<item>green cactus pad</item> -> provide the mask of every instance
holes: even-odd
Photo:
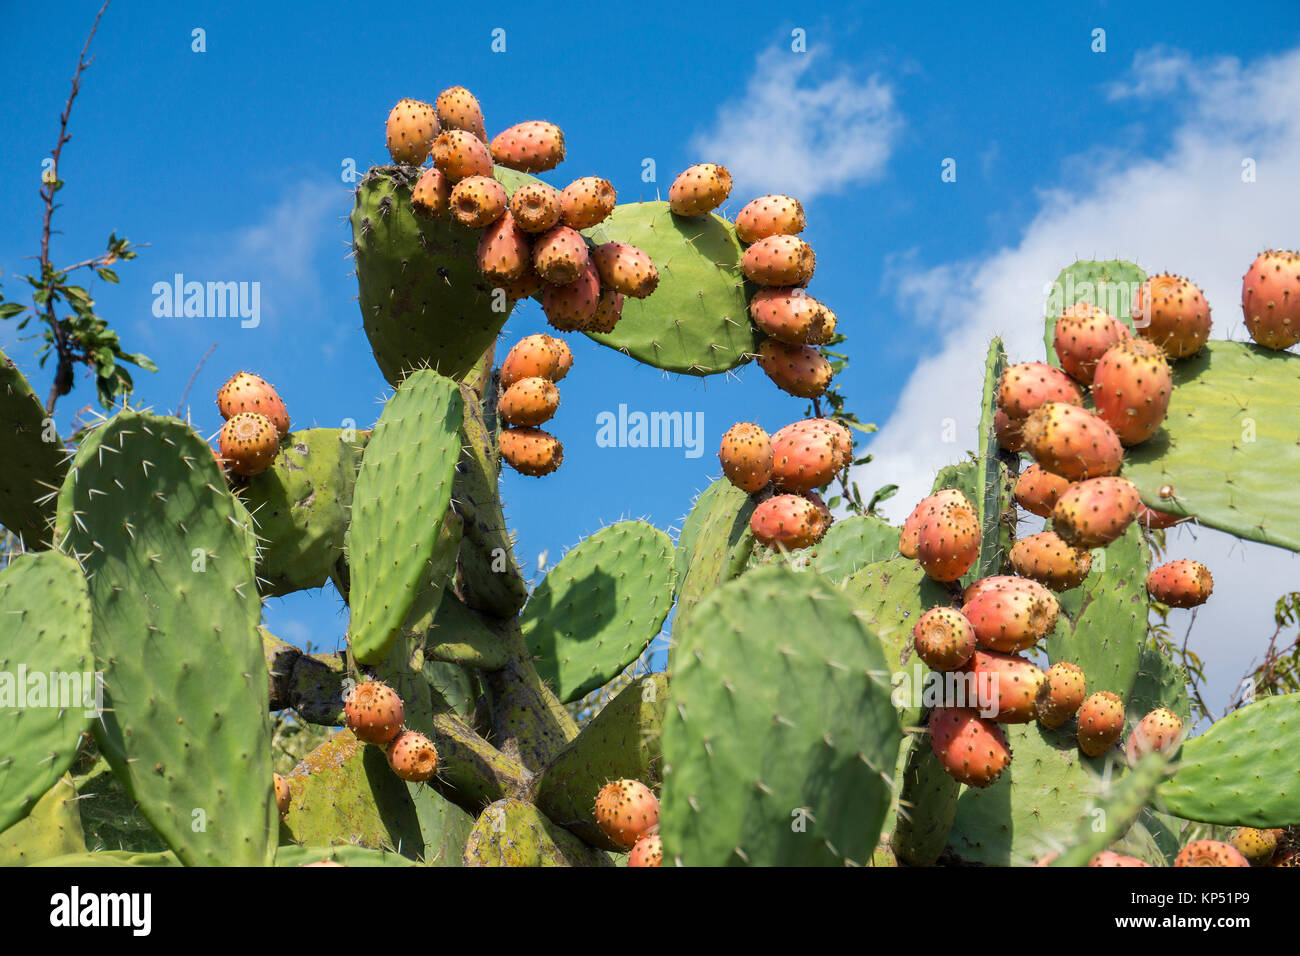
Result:
[[[91,652],[91,605],[86,583],[76,562],[54,551],[17,556],[0,575],[0,620],[3,624],[3,639],[0,643],[0,831],[24,817],[75,761],[81,734],[89,727],[95,702],[95,668]]]
[[[348,530],[348,556],[351,575],[349,643],[357,662],[370,665],[383,659],[392,646],[416,598],[419,583],[430,564],[451,497],[453,473],[461,450],[458,434],[462,419],[462,396],[456,384],[430,370],[411,372],[387,403],[365,451],[356,484],[351,523]]]
[[[1156,795],[1163,810],[1185,819],[1215,824],[1268,828],[1300,825],[1300,762],[1296,761],[1295,742],[1300,731],[1300,693],[1262,698],[1239,709],[1214,724],[1207,732],[1184,743],[1172,777],[1160,786]]]
[[[935,863],[947,845],[960,793],[960,784],[946,772],[933,751],[928,736],[918,734],[909,737],[904,749],[906,756],[902,774],[896,820],[889,843],[897,861],[909,866],[929,866]]]
[[[613,866],[612,861],[605,853],[585,844],[575,836],[545,817],[533,805],[514,799],[505,799],[492,804],[483,811],[469,836],[463,857],[465,866],[545,867],[562,866]]]
[[[5,462],[0,471],[0,524],[24,539],[29,548],[48,546],[54,510],[52,497],[64,478],[67,454],[52,425],[48,425],[45,410],[24,375],[4,352],[0,350],[0,458]]]
[[[342,552],[355,480],[368,435],[351,430],[316,428],[292,432],[281,441],[281,452],[271,469],[250,479],[240,493],[256,523],[257,531],[265,543],[260,556],[259,575],[264,593],[275,597],[298,590],[321,587],[328,581]]]
[[[128,850],[102,850],[61,856],[43,860],[30,865],[37,867],[72,868],[91,867],[178,867],[183,865],[176,855],[170,851],[151,853],[139,853]]]
[[[428,367],[458,381],[472,373],[484,352],[493,345],[513,306],[494,291],[478,272],[475,253],[481,231],[460,226],[448,215],[431,221],[414,214],[410,201],[416,174],[412,167],[384,166],[370,169],[357,189],[351,220],[360,305],[365,329],[381,373],[395,388],[412,369]]]
[[[120,780],[112,771],[108,763],[101,756],[86,774],[75,779],[81,823],[87,848],[93,851],[101,849],[125,850],[137,853],[161,852],[166,850],[166,844],[143,816]]]
[[[613,851],[621,849],[606,837],[595,821],[594,806],[596,794],[606,782],[618,779],[635,779],[653,788],[659,783],[660,774],[662,721],[668,704],[668,681],[664,674],[653,674],[633,681],[600,711],[542,773],[537,783],[535,804],[548,818],[572,831],[594,846]]]
[[[1145,715],[1160,707],[1165,707],[1179,716],[1186,728],[1191,725],[1187,675],[1185,670],[1166,657],[1160,650],[1151,645],[1143,649],[1137,674],[1131,694],[1125,703],[1125,738]]]
[[[283,846],[278,849],[275,863],[277,867],[294,867],[329,862],[349,867],[408,867],[416,865],[414,861],[400,854],[358,846]],[[452,865],[460,865],[458,860]]]
[[[748,314],[748,296],[739,266],[743,251],[733,227],[715,214],[688,218],[673,216],[666,201],[618,205],[606,220],[584,232],[595,244],[617,241],[634,245],[649,255],[658,270],[660,281],[654,292],[645,299],[626,298],[618,327],[608,334],[588,334],[598,343],[628,354],[637,361],[669,371],[701,376],[725,372],[750,360],[757,351],[757,337]]]
[[[683,526],[674,558],[678,597],[673,628],[683,622],[695,605],[714,590],[744,571],[754,547],[754,538],[749,525],[754,506],[751,497],[723,478],[715,481],[701,494]]]
[[[1062,867],[1085,867],[1093,856],[1120,840],[1137,824],[1142,811],[1166,773],[1167,759],[1162,753],[1145,754],[1130,770],[1103,780],[1094,805],[1078,821],[1073,838],[1051,865]]]
[[[1009,467],[1014,457],[999,449],[993,421],[997,410],[997,386],[1007,365],[1007,355],[1001,339],[996,337],[991,340],[987,356],[982,394],[977,460],[969,466],[977,474],[973,489],[977,496],[969,499],[976,507],[981,529],[981,548],[976,564],[961,578],[964,586],[984,577],[1000,573],[1014,542],[1015,506],[1013,499],[1013,477]]]
[[[1248,344],[1212,340],[1198,355],[1173,363],[1174,389],[1162,431],[1146,442],[1127,450],[1124,475],[1136,484],[1145,503],[1164,512],[1192,515],[1201,523],[1247,539],[1300,551],[1300,512],[1294,506],[1295,475],[1300,471],[1300,445],[1295,424],[1296,409],[1300,406],[1300,356]]]
[[[886,560],[898,554],[899,529],[872,515],[855,515],[835,522],[820,542],[811,548],[809,567],[837,584],[870,564]]]
[[[599,531],[568,552],[536,587],[520,618],[521,629],[540,676],[550,682],[560,700],[568,703],[607,683],[637,658],[660,630],[672,605],[673,575],[673,544],[665,533],[642,521],[624,521]]]
[[[38,801],[26,817],[0,833],[0,867],[23,866],[54,857],[87,852],[78,807],[78,796],[70,778],[66,774]]]
[[[1052,287],[1046,303],[1044,340],[1048,362],[1054,366],[1061,367],[1053,345],[1055,323],[1065,308],[1080,302],[1087,302],[1108,312],[1132,329],[1132,303],[1137,290],[1146,279],[1148,274],[1135,264],[1122,260],[1093,261],[1080,260],[1062,270]]]
[[[498,636],[482,622],[476,613],[468,608],[450,591],[443,591],[437,611],[428,630],[424,652],[426,657],[439,661],[486,670],[498,670],[505,666],[508,655]]]
[[[235,504],[206,444],[187,426],[173,419],[126,411],[84,437],[59,495],[56,542],[81,560],[89,585],[93,615],[92,646],[97,667],[105,673],[105,714],[93,727],[99,747],[155,829],[186,864],[265,865],[273,858],[277,813],[272,793],[267,673],[258,628],[261,606]]]
[[[887,809],[902,734],[890,698],[888,663],[884,648],[848,600],[820,576],[773,565],[751,571],[707,597],[675,635],[670,661],[672,697],[664,724],[661,828],[666,860],[691,865],[821,865],[866,864],[872,857]]]

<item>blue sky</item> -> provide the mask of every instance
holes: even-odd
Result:
[[[66,146],[55,258],[70,262],[97,252],[112,229],[150,246],[120,269],[121,285],[93,289],[129,349],[151,354],[161,371],[137,375],[137,399],[171,412],[205,351],[217,344],[189,394],[194,421],[206,435],[218,429],[214,391],[236,369],[253,369],[277,384],[298,426],[373,422],[386,387],[369,354],[346,257],[351,186],[340,171],[386,161],[383,120],[401,96],[432,100],[445,86],[467,85],[482,101],[490,134],[524,119],[549,119],[564,128],[570,158],[547,178],[557,186],[591,173],[611,179],[624,202],[653,198],[694,161],[727,162],[738,176],[728,214],[762,191],[782,189],[804,198],[819,268],[811,291],[837,310],[854,364],[841,383],[861,418],[882,424],[878,460],[858,473],[864,492],[897,481],[914,500],[936,465],[960,458],[973,441],[939,450],[916,441],[946,409],[965,428],[976,398],[969,386],[989,333],[1004,332],[1032,360],[1042,312],[1034,291],[1074,257],[1135,256],[1149,268],[1193,269],[1209,244],[1222,243],[1225,265],[1201,283],[1224,321],[1240,323],[1231,288],[1259,247],[1300,245],[1295,188],[1266,182],[1271,171],[1300,169],[1295,122],[1294,65],[1300,17],[1293,2],[1261,3],[1232,16],[1213,4],[1075,4],[1000,15],[982,5],[832,5],[792,16],[789,4],[600,6],[547,13],[498,5],[449,17],[430,7],[385,11],[337,5],[312,15],[270,4],[181,5],[141,2],[111,6],[98,33]],[[632,516],[673,528],[716,471],[716,444],[735,420],[756,420],[771,430],[802,416],[803,403],[776,390],[756,367],[706,380],[667,376],[579,338],[553,430],[566,444],[565,467],[544,481],[508,475],[503,486],[526,566],[546,551],[551,559],[604,524]],[[57,17],[29,5],[10,11],[0,61],[7,146],[0,158],[0,268],[10,297],[40,242],[39,164],[53,145],[72,69],[98,3],[64,3]],[[155,319],[150,287],[178,272],[197,280],[261,282],[262,325],[247,330],[231,319]],[[595,416],[618,407],[704,413],[703,451],[597,448]],[[267,624],[287,639],[336,647],[345,623],[331,591],[271,601]],[[1217,145],[1260,151],[1259,215],[1229,208],[1236,168],[1208,169]],[[1240,574],[1255,587],[1221,603],[1250,602],[1261,629],[1285,580]],[[35,345],[4,323],[0,343],[47,391],[50,375],[34,370]],[[1137,222],[1108,198],[1142,188],[1167,198]],[[531,303],[517,310],[499,348],[546,325]],[[95,396],[85,380],[60,404],[60,426]],[[1229,686],[1245,664],[1240,647],[1222,650]],[[941,182],[940,163],[956,158],[957,183]],[[659,183],[641,182],[643,159],[655,159]],[[495,28],[505,29],[506,52],[489,49]],[[793,30],[805,31],[807,53],[791,51]],[[205,30],[206,52],[191,51],[193,29]],[[1096,28],[1105,30],[1106,52],[1092,51]]]

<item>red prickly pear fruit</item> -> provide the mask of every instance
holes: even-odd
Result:
[[[930,516],[950,504],[961,504],[970,510],[971,504],[960,491],[955,489],[944,489],[921,500],[914,508],[905,521],[900,535],[899,550],[904,557],[914,559],[918,558],[918,534],[921,524]]]
[[[1036,409],[1048,401],[1071,405],[1082,405],[1082,394],[1077,384],[1065,373],[1059,369],[1041,362],[1026,362],[1010,366],[1005,369],[999,381],[996,394],[998,406],[1012,419],[1025,419]]]
[[[431,146],[440,129],[439,122],[433,107],[421,101],[405,98],[397,103],[390,112],[386,125],[387,147],[394,163],[420,166],[429,155]]]
[[[1180,742],[1183,730],[1183,722],[1180,717],[1166,707],[1160,707],[1148,713],[1134,728],[1129,737],[1126,747],[1126,758],[1131,765],[1145,755],[1157,751],[1169,755]]]
[[[640,838],[657,832],[659,817],[659,801],[653,792],[642,782],[630,779],[620,779],[605,784],[598,792],[595,802],[595,815],[597,823],[602,831],[613,843],[624,849],[632,849]]]
[[[1130,337],[1128,327],[1107,312],[1085,302],[1080,302],[1064,310],[1054,328],[1053,346],[1063,369],[1075,382],[1085,386],[1091,385],[1097,363],[1110,347]]]
[[[1107,850],[1095,854],[1087,865],[1089,867],[1151,867],[1151,864],[1139,859]]]
[[[1205,839],[1188,843],[1178,854],[1174,863],[1174,867],[1249,867],[1250,863],[1245,856],[1229,844],[1218,841]]]
[[[265,415],[249,412],[241,412],[230,418],[219,432],[219,445],[221,457],[235,474],[247,477],[259,475],[271,467],[279,451],[280,443],[276,426]]]
[[[430,155],[436,168],[443,172],[450,183],[455,184],[466,178],[477,177],[491,178],[494,172],[492,158],[483,142],[471,133],[463,130],[450,130],[442,133],[433,141]]]
[[[217,392],[217,404],[222,417],[227,420],[242,412],[252,412],[265,416],[274,424],[281,438],[290,432],[290,420],[286,406],[272,385],[257,375],[241,371],[232,376]]]
[[[557,382],[563,379],[571,369],[573,364],[573,354],[566,342],[555,336],[543,335],[555,350],[558,359],[556,370],[556,374],[551,377],[553,381]]]
[[[630,852],[627,867],[662,867],[662,842],[658,833],[651,833],[638,839]]]
[[[816,262],[815,252],[808,243],[796,237],[783,235],[775,235],[766,238],[748,247],[742,258],[741,268],[745,277],[758,285],[770,287],[795,286],[806,286],[814,274]]]
[[[520,228],[529,233],[543,233],[549,231],[559,223],[561,214],[561,194],[547,183],[533,182],[519,187],[509,199],[509,209]]]
[[[460,224],[469,228],[483,228],[502,218],[506,211],[507,199],[504,187],[494,179],[486,176],[470,176],[455,183],[450,196],[450,208],[453,218]]]
[[[807,492],[827,484],[844,465],[843,436],[839,430],[814,424],[820,420],[809,420],[784,427],[772,436],[771,444],[773,459],[771,479],[778,488],[791,493]]]
[[[796,235],[805,229],[806,220],[803,208],[797,199],[784,195],[766,195],[750,201],[737,215],[734,226],[739,240],[745,244],[752,244],[774,235]]]
[[[1172,373],[1161,347],[1141,338],[1125,340],[1112,347],[1097,364],[1091,392],[1098,415],[1114,429],[1122,444],[1128,446],[1138,444],[1150,438],[1158,431],[1166,416],[1173,388]]]
[[[918,655],[925,664],[936,671],[953,671],[962,668],[976,652],[976,642],[974,630],[970,623],[958,610],[948,607],[936,607],[928,610],[920,617],[913,629],[914,645]]]
[[[394,774],[404,780],[412,782],[428,781],[437,771],[439,759],[435,745],[427,737],[417,732],[408,730],[396,735],[388,745],[386,752],[387,761]]]
[[[610,289],[603,289],[595,313],[585,326],[584,331],[589,333],[606,334],[613,332],[620,320],[625,298],[623,293]]]
[[[982,578],[967,586],[963,591],[963,602],[968,603],[974,600],[977,596],[991,591],[1024,590],[1030,591],[1036,594],[1048,594],[1047,589],[1038,583],[1017,575],[995,575]]]
[[[1086,678],[1081,668],[1071,662],[1058,662],[1051,665],[1044,675],[1044,680],[1036,701],[1036,716],[1041,724],[1050,729],[1058,728],[1075,715],[1083,704],[1086,696]]]
[[[279,814],[283,817],[287,813],[290,808],[291,802],[291,791],[287,779],[278,773],[274,773],[273,778],[274,790],[276,802]]]
[[[589,261],[588,249],[581,234],[566,226],[556,226],[539,237],[534,241],[533,262],[535,270],[542,279],[553,285],[566,285],[581,277]]]
[[[1037,582],[1022,578],[1012,578],[1017,583],[989,587],[975,592],[962,607],[962,611],[975,629],[977,640],[983,647],[1006,653],[1026,650],[1047,636],[1055,626],[1059,613],[1059,602],[1051,592]]]
[[[1050,517],[1056,502],[1060,496],[1069,486],[1070,482],[1064,478],[1046,471],[1036,464],[1032,464],[1019,475],[1014,488],[1014,494],[1018,503],[1029,512],[1039,517]]]
[[[486,127],[481,107],[476,98],[464,87],[456,86],[443,91],[437,98],[435,104],[436,113],[442,128],[448,130],[461,130],[471,133],[482,142],[487,143]]]
[[[1078,587],[1086,578],[1091,566],[1091,553],[1086,550],[1074,548],[1053,531],[1047,531],[1029,536],[1016,542],[1009,555],[1010,564],[1017,574],[1036,581],[1053,591],[1060,592]]]
[[[594,264],[588,260],[578,278],[564,285],[549,284],[542,290],[541,305],[550,325],[560,331],[573,331],[585,329],[595,316],[601,297],[599,277]]]
[[[719,458],[724,474],[733,485],[746,492],[752,494],[764,488],[771,479],[774,459],[772,442],[764,429],[753,423],[736,423],[723,435],[719,451]]]
[[[975,676],[976,692],[981,702],[989,702],[995,709],[995,713],[987,718],[997,723],[1027,723],[1035,719],[1037,698],[1045,682],[1044,672],[1027,659],[1018,655],[977,649],[962,670]]]
[[[765,334],[790,345],[803,345],[823,341],[827,338],[824,333],[825,307],[800,287],[775,287],[762,289],[750,300],[749,312],[756,326]]]
[[[1200,351],[1207,340],[1212,326],[1211,311],[1199,288],[1183,277],[1167,274],[1161,274],[1147,279],[1137,291],[1132,307],[1132,316],[1135,330],[1139,336],[1161,347],[1170,359],[1186,358]]]
[[[356,685],[347,695],[344,702],[345,723],[355,736],[364,742],[377,745],[385,745],[401,731],[405,716],[403,703],[396,691],[381,682],[368,681]]]
[[[436,219],[447,213],[450,208],[451,185],[446,176],[437,167],[428,167],[423,169],[412,191],[411,202],[412,209],[421,217],[429,219]]]
[[[917,530],[917,561],[932,580],[946,582],[957,580],[973,566],[979,555],[981,539],[978,516],[968,504],[952,503],[937,510],[923,520]]]
[[[1268,250],[1259,255],[1243,277],[1242,308],[1248,332],[1256,343],[1267,348],[1278,350],[1289,348],[1300,341],[1300,255],[1293,251]]]
[[[507,300],[516,301],[532,297],[537,297],[548,286],[534,270],[530,262],[520,276],[513,280],[497,285],[505,293]]]
[[[554,343],[560,341],[549,336],[534,333],[521,339],[508,352],[500,370],[500,382],[503,389],[508,389],[517,382],[525,378],[540,377],[555,381],[559,379],[560,356]]]
[[[1149,572],[1146,583],[1149,595],[1156,600],[1173,608],[1192,608],[1205,603],[1213,592],[1213,578],[1207,567],[1199,562],[1188,559],[1179,559],[1160,566]]]
[[[1118,474],[1123,460],[1123,449],[1119,439],[1109,424],[1081,407],[1049,401],[1036,409],[1023,423],[1021,431],[1023,449],[1031,454],[1043,469],[1073,481]]]
[[[650,295],[658,285],[659,279],[658,271],[650,257],[642,250],[632,245],[618,242],[608,242],[595,247],[591,254],[596,266],[602,285],[635,298],[644,298]]]
[[[835,312],[820,302],[821,310],[820,322],[811,331],[807,344],[812,345],[821,345],[828,344],[835,335],[837,324],[837,317]]]
[[[563,447],[560,441],[545,431],[534,427],[507,428],[499,434],[499,446],[502,457],[515,471],[530,477],[541,477],[558,470],[563,460]]]
[[[1054,531],[1070,545],[1080,549],[1105,547],[1120,537],[1136,515],[1141,503],[1137,488],[1126,479],[1115,477],[1089,479],[1073,484],[1062,493],[1053,509],[1052,518]]]
[[[1010,763],[1011,753],[1002,730],[994,723],[981,717],[976,710],[968,707],[935,707],[929,718],[928,727],[933,751],[948,774],[961,783],[981,788],[991,785]]]
[[[781,494],[768,499],[757,506],[751,516],[751,529],[757,541],[766,547],[795,550],[811,546],[823,537],[829,525],[823,510],[807,497],[791,494]]]
[[[1143,504],[1139,509],[1135,520],[1143,527],[1150,529],[1165,529],[1187,520],[1187,516],[1171,514],[1150,508]]]
[[[490,282],[501,288],[523,277],[531,270],[532,255],[530,238],[523,230],[519,229],[512,215],[507,210],[501,217],[487,227],[480,237],[477,249],[477,262],[480,273]]]
[[[555,168],[565,158],[565,142],[563,133],[558,126],[548,122],[534,120],[517,124],[498,134],[491,140],[491,155],[497,164],[525,173],[537,173]]]
[[[1124,722],[1124,705],[1120,698],[1112,692],[1100,691],[1089,696],[1082,704],[1077,715],[1077,738],[1080,748],[1087,756],[1098,757],[1114,747],[1122,735]]]
[[[589,176],[572,181],[560,194],[559,201],[561,218],[565,225],[578,230],[589,228],[605,220],[614,209],[617,199],[617,192],[609,181],[595,176]]]
[[[707,213],[721,205],[731,193],[732,181],[730,173],[724,166],[710,163],[701,163],[690,167],[677,176],[669,190],[669,208],[675,214],[681,216],[695,216]]]
[[[788,345],[770,337],[760,344],[757,359],[759,366],[780,389],[797,397],[812,399],[820,396],[829,385],[834,373],[829,361],[815,347]]]
[[[546,378],[538,376],[519,380],[504,392],[498,404],[499,414],[509,425],[519,427],[538,426],[553,417],[560,403],[559,391],[553,382]]]
[[[1277,850],[1284,834],[1281,828],[1261,829],[1246,827],[1240,827],[1235,831],[1230,844],[1254,866],[1267,865],[1273,857]]]
[[[1021,432],[1022,421],[1010,418],[1001,408],[997,408],[994,417],[994,426],[995,436],[1000,447],[1014,453],[1019,453],[1023,448],[1023,440]]]

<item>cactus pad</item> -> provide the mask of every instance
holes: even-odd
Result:
[[[0,350],[0,455],[5,465],[0,471],[0,524],[23,538],[29,547],[48,544],[53,513],[52,494],[61,484],[66,468],[66,451],[50,425],[47,430],[45,411],[26,378],[4,352]]]

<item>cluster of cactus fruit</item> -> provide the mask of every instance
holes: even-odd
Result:
[[[558,335],[526,335],[498,365],[493,345],[518,300],[537,297],[551,325],[668,372],[711,376],[754,362],[791,396],[816,397],[827,386],[836,315],[805,292],[815,264],[797,199],[764,195],[723,219],[731,176],[716,163],[689,167],[662,201],[620,204],[608,181],[584,176],[560,190],[538,178],[566,158],[563,132],[546,121],[521,122],[490,139],[479,102],[458,86],[427,103],[403,99],[388,117],[390,164],[371,169],[357,188],[352,223],[360,308],[375,361],[394,389],[373,429],[292,428],[285,404],[265,380],[241,371],[220,390],[217,451],[186,422],[126,407],[53,451],[38,439],[45,412],[16,366],[0,355],[0,419],[5,422],[0,524],[23,531],[25,549],[0,575],[0,671],[102,674],[102,708],[0,707],[0,859],[58,865],[593,865],[821,865],[1297,865],[1300,775],[1288,745],[1300,727],[1298,695],[1260,698],[1191,737],[1186,676],[1147,636],[1149,606],[1194,607],[1210,596],[1209,571],[1187,560],[1150,569],[1150,537],[1183,520],[1300,551],[1300,516],[1286,505],[1300,457],[1288,420],[1300,398],[1300,358],[1282,352],[1300,326],[1297,257],[1266,252],[1245,277],[1242,309],[1258,346],[1207,340],[1210,310],[1191,283],[1114,261],[1069,266],[1047,308],[1047,362],[1008,366],[999,340],[989,348],[977,452],[945,469],[901,529],[869,514],[834,520],[818,493],[853,460],[849,423],[834,416],[797,421],[770,434],[752,421],[729,428],[718,451],[723,473],[696,500],[675,539],[643,521],[622,521],[587,537],[531,588],[517,565],[498,487],[501,461],[529,476],[552,473],[562,461],[561,443],[538,427],[553,417],[574,352]],[[349,607],[344,650],[308,654],[262,627],[263,599],[332,583]],[[565,707],[626,674],[670,620],[668,672],[637,676],[580,727]],[[286,774],[272,772],[270,712],[335,730]],[[1017,505],[1052,527],[1015,541]],[[943,693],[961,679],[988,707],[958,706]],[[106,830],[106,802],[133,823]],[[1236,436],[1243,415],[1254,419],[1249,446]]]

